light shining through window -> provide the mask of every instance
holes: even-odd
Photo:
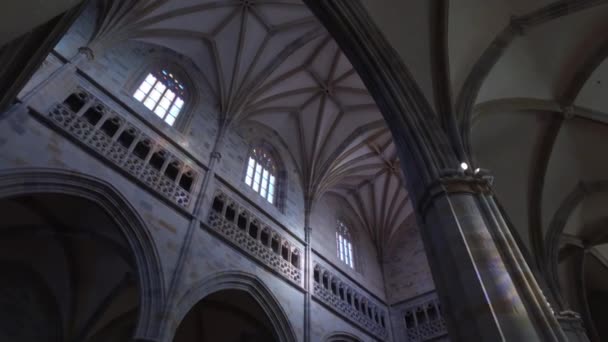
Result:
[[[349,229],[342,221],[338,220],[337,225],[336,239],[337,243],[337,252],[339,259],[350,267],[354,269],[354,261],[352,245]]]
[[[155,74],[150,73],[135,92],[133,96],[135,99],[141,102],[169,125],[173,126],[184,105],[183,99],[185,90],[184,86],[170,73],[163,69],[161,73]]]
[[[258,148],[252,150],[248,162],[247,170],[245,178],[245,183],[269,202],[269,203],[274,204],[276,199],[275,195],[277,186],[276,171],[275,165],[268,153]]]

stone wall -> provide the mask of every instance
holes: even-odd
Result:
[[[86,78],[73,73],[65,73],[56,78],[50,86],[42,89],[32,102],[30,109],[20,106],[3,115],[0,124],[0,164],[3,170],[26,168],[38,169],[49,168],[73,171],[101,179],[119,190],[142,218],[149,230],[157,249],[166,287],[171,283],[175,274],[178,259],[193,210],[192,205],[181,208],[152,186],[147,186],[125,170],[123,164],[108,159],[107,148],[98,151],[90,139],[74,132],[75,119],[68,125],[52,119],[59,107],[72,115],[67,105],[60,104],[79,87],[84,88],[113,113],[122,117],[155,140],[159,145],[169,149],[174,156],[185,160],[197,169],[198,175],[192,193],[198,195],[201,180],[205,175],[205,162],[185,153],[183,147],[148,125],[143,118],[134,117],[110,96],[87,82]],[[275,272],[247,254],[243,250],[209,230],[208,226],[204,225],[194,232],[192,247],[187,255],[173,298],[178,302],[200,282],[216,274],[229,271],[237,271],[253,275],[267,286],[280,304],[297,334],[299,341],[303,338],[304,291],[302,285],[295,284],[279,276]],[[303,249],[301,227],[283,218],[286,214],[269,210],[240,188],[241,179],[229,174],[223,179],[220,166],[220,172],[209,191],[225,189],[244,202],[244,206],[259,216],[268,220]],[[328,334],[339,328],[359,337],[364,341],[375,340],[370,334],[338,313],[317,307],[324,315],[313,316],[313,326],[322,328],[317,334]],[[296,185],[291,185],[287,198],[297,191]],[[247,145],[242,144],[241,154],[248,150]],[[169,323],[178,324],[169,316]],[[300,259],[300,268],[304,263]]]
[[[417,223],[412,215],[408,221],[405,228],[398,232],[396,237],[388,247],[385,253],[383,265],[384,269],[384,276],[388,303],[391,305],[398,302],[410,299],[435,289],[434,284]]]
[[[380,298],[385,299],[384,282],[382,278],[382,270],[378,260],[378,255],[368,233],[360,226],[359,222],[343,200],[334,195],[326,194],[317,202],[311,215],[312,239],[312,248],[322,255],[341,271],[347,274]],[[355,269],[351,268],[339,259],[337,250],[336,235],[337,220],[341,219],[348,225],[352,237]]]
[[[252,201],[259,208],[270,215],[300,237],[304,239],[304,204],[300,176],[296,171],[295,163],[277,134],[266,128],[256,124],[245,122],[229,128],[220,147],[221,160],[216,171],[217,176],[225,181]],[[92,61],[85,61],[78,65],[82,73],[106,90],[119,101],[140,116],[142,120],[149,123],[179,145],[185,148],[203,164],[208,165],[218,130],[218,111],[217,104],[206,101],[204,85],[196,85],[201,92],[195,108],[191,109],[191,119],[182,132],[165,124],[143,105],[132,98],[131,89],[135,81],[152,61],[162,59],[171,60],[192,75],[199,73],[197,65],[169,50],[139,42],[129,41],[103,52]],[[313,248],[328,257],[346,272],[383,299],[385,297],[381,270],[375,248],[367,234],[354,224],[353,229],[356,236],[356,272],[352,270],[337,259],[335,239],[335,223],[338,216],[354,216],[344,208],[344,204],[331,196],[325,197],[311,216],[314,231],[313,236]],[[254,193],[243,181],[248,154],[252,146],[263,141],[273,146],[280,157],[283,165],[285,177],[285,192],[280,208],[269,204],[262,198]],[[76,53],[79,44],[83,44],[88,33],[86,20],[81,20],[58,46],[57,51],[65,60]],[[58,57],[49,56],[49,64],[56,67]],[[205,208],[209,205],[210,198],[205,197]],[[40,74],[47,75],[48,71],[41,70]]]
[[[174,284],[173,300],[178,302],[207,278],[230,270],[253,275],[268,287],[285,312],[299,340],[303,340],[304,304],[304,198],[301,181],[294,162],[278,135],[272,130],[247,122],[231,126],[219,146],[221,157],[202,202],[201,226],[194,230],[191,244],[185,255],[181,278],[174,278],[188,229],[192,222],[195,202],[207,173],[218,132],[220,114],[216,103],[209,102],[204,85],[194,84],[195,100],[186,113],[190,117],[180,129],[170,127],[132,97],[132,89],[155,61],[170,60],[194,80],[199,72],[196,65],[171,51],[140,42],[121,43],[107,50],[94,50],[94,60],[81,59],[72,66],[66,64],[90,36],[94,11],[89,8],[48,58],[20,96],[36,91],[32,100],[0,117],[0,169],[35,168],[51,168],[75,171],[110,183],[122,194],[144,220],[156,245],[167,290]],[[331,334],[341,331],[358,337],[363,341],[390,340],[392,332],[389,305],[432,290],[433,286],[421,242],[413,222],[402,232],[381,259],[369,235],[359,226],[355,216],[337,196],[327,195],[318,200],[311,215],[313,259],[369,302],[386,321],[375,323],[342,304],[316,296],[312,304],[312,341],[321,341]],[[260,235],[250,241],[251,232],[238,232],[238,224],[223,232],[211,219],[213,201],[218,191],[228,196],[243,210],[260,220],[262,225],[270,227],[301,254],[294,266],[301,274],[297,281],[281,272],[286,266],[280,253],[273,257],[271,245],[259,245]],[[120,132],[129,127],[152,141],[155,148],[162,149],[182,167],[193,171],[194,179],[185,204],[176,199],[175,194],[181,184],[167,183],[162,171],[147,170],[145,164],[134,168],[128,146],[120,147]],[[278,206],[270,204],[247,186],[243,181],[249,150],[260,143],[271,144],[280,160],[283,178],[283,195]],[[338,259],[336,248],[336,224],[338,219],[348,222],[352,232],[355,258],[354,270]],[[98,123],[84,122],[83,111],[101,104],[105,116]],[[114,116],[121,125],[115,135],[103,135],[103,124]],[[64,102],[73,94],[85,94],[84,107],[74,109]],[[180,322],[170,314],[168,319],[174,328]],[[50,84],[40,83],[55,73]]]

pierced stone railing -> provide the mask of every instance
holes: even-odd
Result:
[[[182,207],[189,208],[191,201],[191,192],[199,173],[195,169],[188,158],[170,152],[164,147],[170,144],[159,136],[154,138],[142,132],[130,118],[119,114],[82,87],[79,87],[76,92],[72,94],[62,103],[55,106],[50,112],[48,116],[52,124],[95,152],[144,184],[153,191]]]
[[[276,271],[284,277],[302,287],[301,251],[274,229],[223,193],[218,191],[215,195],[209,215],[208,222],[209,226],[242,250],[263,264]]]
[[[440,302],[434,292],[407,304],[401,311],[405,324],[405,328],[407,337],[407,341],[416,342],[431,341],[443,336],[447,336],[447,330],[445,321],[442,315]]]
[[[372,334],[385,341],[388,336],[386,326],[386,313],[381,310],[377,304],[359,293],[352,287],[319,265],[315,263],[314,272],[314,296]]]

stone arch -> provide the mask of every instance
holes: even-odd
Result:
[[[438,117],[427,100],[416,82],[396,51],[378,28],[361,2],[344,0],[330,1],[303,0],[334,38],[349,59],[374,98],[392,134],[395,144],[398,148],[401,166],[407,179],[408,191],[413,194],[414,203],[418,202],[417,197],[424,193],[428,185],[438,178],[442,170],[457,168],[462,160],[468,159],[453,146],[459,145],[460,141],[451,141],[441,127]]]
[[[580,313],[582,321],[591,340],[596,341],[601,340],[601,335],[597,323],[597,318],[592,314],[591,305],[594,301],[589,299],[587,283],[589,267],[593,264],[591,256],[595,254],[592,248],[606,243],[605,227],[608,222],[608,218],[604,213],[592,216],[592,220],[586,218],[577,235],[567,240],[562,239],[567,228],[568,222],[574,214],[576,209],[595,196],[606,196],[608,192],[608,180],[599,180],[595,181],[583,182],[576,185],[563,200],[550,222],[545,238],[544,267],[552,295],[557,300],[558,308],[564,314],[568,314],[572,309]],[[571,267],[566,270],[560,268],[560,264],[570,262]],[[570,279],[571,284],[564,284],[559,280]]]
[[[549,282],[556,298],[560,298],[561,291],[559,287],[557,264],[558,260],[560,237],[573,210],[587,197],[595,194],[608,192],[608,179],[600,181],[581,183],[576,186],[562,202],[551,222],[547,231],[545,241],[546,251],[545,256],[545,267],[548,273]]]
[[[165,298],[164,284],[160,259],[151,236],[143,221],[134,209],[118,190],[104,181],[73,171],[42,168],[24,168],[22,169],[12,169],[0,172],[0,198],[8,198],[18,196],[40,194],[63,194],[87,200],[97,205],[113,218],[128,242],[137,266],[140,291],[140,310],[138,322],[135,332],[135,338],[154,338],[158,336],[159,330],[158,318],[163,309]]]
[[[453,132],[455,127],[442,128],[439,115],[433,110],[399,54],[383,34],[361,1],[339,0],[304,0],[337,42],[356,70],[374,98],[391,131],[406,181],[406,186],[419,220],[427,226],[421,231],[437,289],[445,304],[450,333],[454,339],[470,340],[483,335],[487,340],[532,338],[565,341],[566,337],[546,302],[539,286],[508,229],[491,191],[491,183],[486,179],[475,176],[486,189],[478,188],[465,177],[457,176],[471,167],[469,156],[464,149],[460,135]],[[464,262],[476,265],[479,259],[470,252],[470,242],[482,247],[474,252],[494,260],[510,274],[507,282],[495,277],[495,273],[487,272],[495,267],[482,268],[472,267],[477,271],[466,274],[459,271],[458,280],[469,279],[457,285],[446,276],[458,267],[449,266],[454,260],[454,265]],[[467,220],[467,225],[477,228],[489,238],[481,242],[476,235],[466,233],[456,237],[447,226],[459,226],[462,215],[468,211],[483,220]],[[492,306],[505,300],[504,293],[518,293],[508,299],[531,319],[515,319],[501,311],[493,310]],[[446,250],[439,246],[451,245],[458,256],[468,255],[466,261],[439,257]],[[447,210],[437,210],[440,205],[447,209],[450,201],[466,203],[466,209],[445,214]],[[473,301],[485,302],[483,310],[470,310],[465,319],[456,308],[469,308]],[[487,281],[479,277],[480,271],[488,275]],[[483,198],[482,202],[474,203],[473,197]],[[465,292],[472,295],[465,297],[458,295]],[[492,327],[487,329],[474,329],[480,326]],[[456,126],[452,121],[446,126]],[[506,327],[519,326],[516,330]],[[438,204],[445,200],[446,204]]]
[[[323,341],[328,342],[358,342],[362,341],[359,338],[352,334],[345,332],[334,332],[336,333],[332,333],[323,339]]]
[[[194,285],[187,291],[177,303],[174,309],[172,318],[168,323],[164,336],[164,340],[169,341],[175,334],[179,325],[193,307],[206,297],[217,292],[224,290],[241,290],[251,295],[263,310],[271,322],[280,342],[296,342],[297,340],[294,330],[288,318],[286,313],[276,298],[264,283],[257,277],[244,272],[234,271],[216,273],[209,276],[205,279]]]

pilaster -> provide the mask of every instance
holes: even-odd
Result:
[[[215,170],[217,165],[220,161],[222,156],[220,151],[223,146],[225,134],[227,127],[221,124],[215,141],[213,150],[210,155],[209,167],[205,175],[194,203],[192,217],[188,226],[179,254],[175,270],[173,273],[171,283],[168,292],[164,318],[160,336],[164,338],[172,338],[172,336],[166,336],[169,330],[168,327],[175,303],[175,296],[177,295],[182,277],[187,255],[190,251],[195,230],[199,228],[201,223],[201,215],[203,211],[205,200],[208,196],[208,193],[211,188],[209,185],[215,177]]]
[[[312,328],[311,322],[312,320],[311,316],[312,294],[313,289],[312,284],[312,275],[313,271],[312,254],[311,239],[312,229],[310,226],[310,209],[307,203],[307,209],[305,213],[305,243],[304,286],[305,291],[304,312],[304,342],[311,342]]]

